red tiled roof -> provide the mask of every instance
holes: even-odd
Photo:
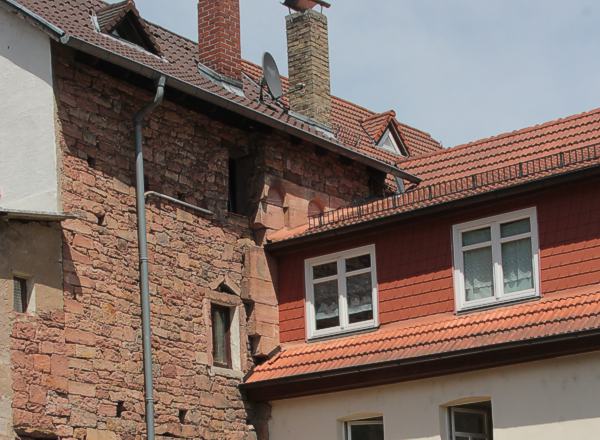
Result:
[[[332,96],[332,121],[333,129],[338,139],[345,144],[357,147],[371,156],[396,163],[403,158],[375,146],[390,123],[394,124],[407,148],[409,155],[414,157],[442,150],[441,144],[425,132],[397,121],[393,110],[382,113],[377,113],[338,97]],[[249,97],[253,93],[257,96],[257,86],[262,76],[262,70],[260,66],[247,61],[243,61],[243,71],[253,81],[244,83],[245,91]],[[288,78],[281,76],[284,93],[289,86]],[[287,104],[285,97],[283,102]]]
[[[255,369],[245,383],[267,382],[278,379],[315,374],[365,365],[373,365],[398,360],[415,359],[442,353],[446,354],[463,350],[500,345],[514,342],[533,341],[540,338],[563,335],[600,328],[600,286],[594,286],[576,291],[567,291],[542,298],[536,301],[458,316],[445,314],[420,320],[370,333],[321,342],[284,347],[277,355]]]
[[[277,234],[274,241],[281,241],[375,220],[481,194],[492,191],[516,186],[545,178],[600,165],[600,108],[591,111],[478,141],[400,162],[404,170],[421,177],[422,181],[418,186],[409,188],[406,193],[352,207],[348,207],[324,213],[319,217],[311,218],[307,227]]]
[[[388,165],[397,167],[399,157],[388,153],[365,142],[366,136],[359,136],[357,141],[356,135],[358,130],[364,134],[359,121],[374,113],[338,98],[333,99],[333,113],[334,124],[340,128],[337,138],[337,142],[312,126],[288,114],[277,107],[261,104],[256,98],[256,84],[244,81],[246,96],[239,96],[209,78],[198,70],[198,51],[196,43],[140,18],[140,22],[156,46],[160,48],[160,56],[156,56],[134,45],[126,43],[110,35],[98,31],[93,22],[92,13],[100,14],[100,25],[106,27],[131,9],[135,12],[135,6],[132,0],[110,6],[102,0],[19,0],[19,3],[53,25],[63,30],[70,36],[107,51],[144,65],[152,69],[234,102],[238,104],[276,119],[283,123],[342,146],[349,151],[356,152]],[[406,132],[407,139],[411,139],[415,154],[438,150],[442,147],[427,134],[411,127],[400,124]],[[245,62],[244,69],[249,76],[256,77],[257,66]]]

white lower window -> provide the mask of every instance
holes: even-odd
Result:
[[[491,404],[488,401],[483,403],[451,407],[449,409],[450,435],[450,440],[492,440],[492,433],[493,429],[492,424]]]
[[[375,247],[371,245],[334,254],[327,255],[307,260],[305,264],[305,278],[307,293],[306,309],[308,334],[309,338],[329,335],[347,331],[352,331],[377,325],[377,283],[375,265]]]
[[[345,440],[384,440],[383,418],[381,417],[368,419],[360,420],[346,422],[346,435]]]
[[[539,295],[538,256],[539,252],[537,228],[537,218],[535,207],[453,226],[454,264],[454,273],[457,310],[472,308]]]

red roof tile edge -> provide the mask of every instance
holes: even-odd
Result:
[[[480,347],[489,347],[514,342],[532,341],[542,338],[600,329],[600,286],[590,286],[573,291],[567,291],[532,302],[477,312],[461,316],[441,315],[438,320],[400,325],[369,334],[345,337],[328,341],[297,345],[284,348],[270,360],[256,368],[244,382],[249,384],[310,375],[366,365],[372,365],[399,360],[415,359],[436,354],[449,353]]]

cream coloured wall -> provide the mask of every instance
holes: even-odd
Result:
[[[562,440],[566,439],[591,440],[600,438],[600,351],[588,354],[565,357],[467,373],[377,387],[272,402],[272,416],[269,426],[271,440],[342,440],[343,420],[383,415],[384,420],[385,440],[422,440],[447,439],[445,406],[457,402],[466,403],[490,398],[492,403],[494,440]]]
[[[50,42],[46,35],[12,13],[0,8],[0,200],[0,207],[16,209],[44,211],[57,211],[59,206],[58,196],[57,157],[54,121],[55,110],[53,93]]]

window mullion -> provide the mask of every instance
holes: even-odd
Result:
[[[494,285],[494,295],[496,299],[500,299],[503,295],[503,282],[502,259],[501,253],[500,232],[500,223],[494,223],[491,225],[492,245],[493,273]]]
[[[339,276],[338,280],[339,298],[340,325],[343,330],[348,327],[349,323],[347,305],[346,278],[345,263],[345,258],[340,258],[337,262],[338,272]]]

